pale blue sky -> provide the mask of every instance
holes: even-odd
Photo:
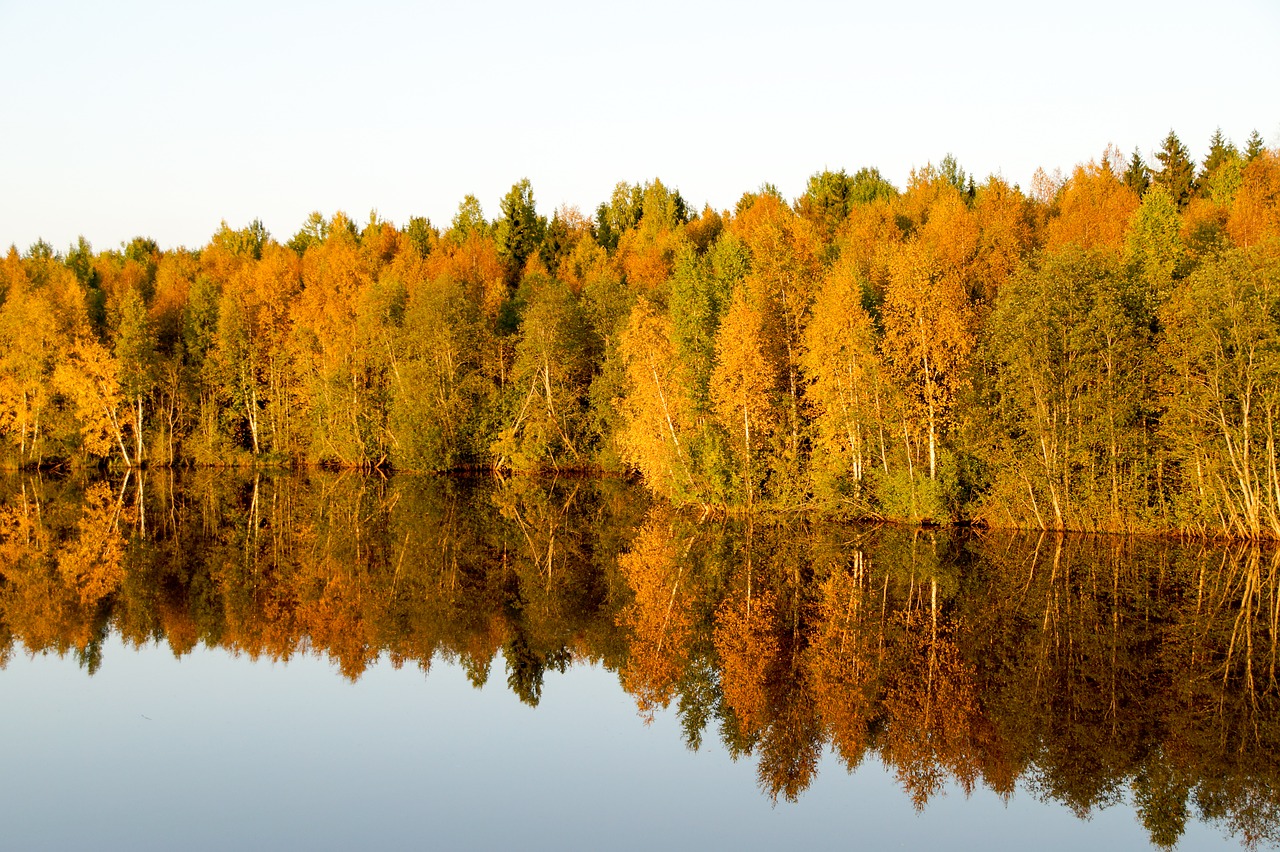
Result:
[[[374,209],[398,224],[417,214],[446,226],[465,193],[475,193],[491,218],[502,193],[527,176],[543,213],[567,202],[589,212],[620,182],[661,178],[696,206],[730,207],[742,193],[769,180],[791,199],[815,170],[875,166],[900,187],[912,169],[950,153],[980,179],[994,170],[1025,187],[1037,166],[1063,169],[1098,156],[1108,143],[1149,156],[1172,127],[1200,160],[1215,126],[1239,144],[1257,127],[1272,147],[1280,144],[1280,1],[1188,2],[958,3],[692,2],[302,3],[0,2],[0,244],[24,248],[41,235],[62,250],[80,233],[101,250],[143,233],[165,246],[204,244],[223,218],[236,228],[259,216],[278,239],[288,239],[311,210],[345,210],[360,222]]]

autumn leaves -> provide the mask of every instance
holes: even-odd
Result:
[[[1198,176],[1174,136],[1160,153],[1158,173],[1111,150],[1066,178],[1038,174],[1029,195],[996,175],[978,184],[951,159],[915,171],[901,192],[875,171],[819,173],[793,204],[767,185],[742,197],[733,210],[692,213],[681,195],[659,182],[620,185],[591,218],[572,208],[540,216],[527,180],[514,185],[491,223],[474,197],[465,198],[449,228],[313,215],[287,244],[275,241],[258,222],[238,231],[224,226],[200,250],[162,250],[145,238],[97,255],[83,240],[62,257],[43,243],[0,260],[0,447],[7,465],[310,465],[426,471],[485,469],[508,474],[587,470],[631,471],[671,502],[734,511],[817,509],[853,516],[1066,529],[1179,530],[1254,536],[1280,535],[1273,384],[1280,229],[1280,158],[1257,143],[1240,152],[1218,137]]]
[[[623,401],[630,426],[627,457],[653,487],[673,500],[781,508],[817,503],[859,514],[880,514],[888,477],[899,477],[904,502],[889,513],[913,518],[946,516],[936,497],[941,448],[978,333],[971,282],[999,249],[983,249],[978,221],[960,190],[933,172],[922,173],[905,200],[894,206],[922,205],[921,220],[903,233],[884,198],[849,211],[844,228],[884,226],[881,245],[848,238],[823,244],[817,224],[799,216],[770,192],[747,197],[708,252],[684,251],[675,257],[666,316],[648,299],[637,306],[623,335],[628,381]]]

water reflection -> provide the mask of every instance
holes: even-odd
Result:
[[[773,799],[795,799],[810,785],[824,749],[833,748],[850,770],[869,758],[883,760],[919,809],[952,781],[967,791],[981,785],[1009,797],[1020,783],[1086,817],[1128,797],[1156,845],[1176,844],[1190,818],[1215,822],[1248,846],[1280,841],[1276,660],[1280,618],[1279,556],[1273,550],[1116,538],[1037,537],[690,517],[647,502],[620,481],[467,481],[326,474],[288,475],[154,472],[104,482],[19,476],[4,481],[0,515],[0,661],[21,650],[75,655],[90,674],[103,664],[101,649],[109,631],[139,646],[159,639],[181,656],[202,644],[278,661],[311,651],[327,655],[352,680],[381,656],[427,669],[439,659],[458,662],[476,686],[487,682],[498,659],[510,689],[529,705],[539,703],[545,674],[587,660],[615,670],[643,716],[673,706],[692,749],[711,736],[756,766],[761,789]]]

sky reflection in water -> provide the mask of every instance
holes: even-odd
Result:
[[[24,849],[319,848],[589,849],[714,848],[1012,848],[1118,850],[1148,847],[1146,833],[1128,806],[1110,807],[1081,822],[1059,803],[1042,803],[1021,787],[1008,804],[981,786],[968,798],[952,783],[919,814],[878,760],[868,760],[852,775],[827,751],[812,786],[794,803],[772,804],[758,788],[752,759],[732,761],[714,736],[696,753],[686,750],[674,712],[659,712],[646,727],[614,674],[595,664],[549,674],[537,709],[521,704],[498,676],[476,690],[458,666],[436,661],[428,675],[381,660],[352,685],[327,661],[307,654],[282,665],[203,647],[178,660],[165,646],[126,647],[111,637],[98,672],[90,678],[69,657],[16,655],[1,674],[0,735],[7,772],[0,775],[0,804],[7,846]],[[1180,849],[1239,848],[1213,828],[1191,822]]]

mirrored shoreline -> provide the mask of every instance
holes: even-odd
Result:
[[[498,687],[527,705],[542,705],[549,683],[588,664],[621,685],[635,714],[669,725],[686,749],[722,751],[754,771],[762,807],[792,808],[824,774],[883,762],[903,802],[926,814],[951,790],[1013,801],[1021,789],[1087,819],[1130,806],[1152,845],[1173,845],[1200,822],[1242,846],[1268,847],[1280,840],[1280,717],[1275,676],[1280,608],[1277,553],[1265,547],[1108,537],[1035,536],[692,517],[649,503],[641,491],[616,480],[467,480],[327,474],[159,473],[101,481],[12,476],[0,484],[0,653],[6,663],[25,653],[64,655],[95,678],[117,664],[106,648],[163,646],[183,660],[211,647],[254,660],[297,661],[319,656],[356,684],[383,668],[454,669],[479,691]]]

